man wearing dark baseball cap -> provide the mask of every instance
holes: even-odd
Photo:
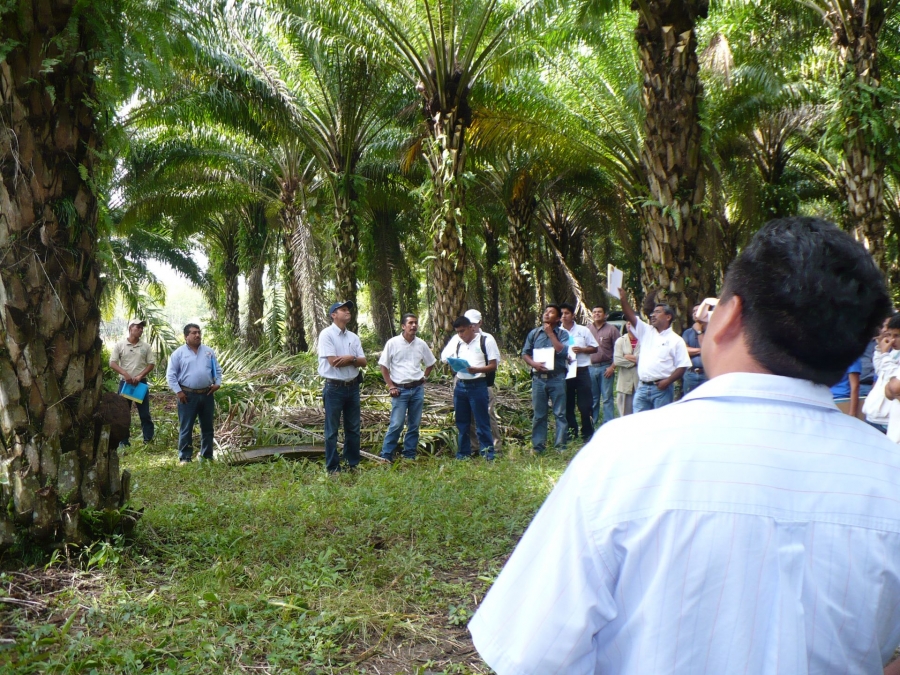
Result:
[[[337,301],[330,306],[329,311],[333,323],[319,334],[318,345],[319,375],[324,378],[323,398],[325,410],[325,438],[326,468],[329,474],[337,474],[341,469],[340,457],[337,450],[338,430],[343,416],[344,438],[343,456],[346,463],[352,470],[360,462],[360,410],[359,379],[360,371],[367,363],[359,337],[347,329],[355,303],[348,301]]]

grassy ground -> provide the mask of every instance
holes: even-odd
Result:
[[[134,476],[133,502],[145,510],[133,543],[114,540],[24,566],[21,560],[3,560],[0,583],[0,672],[12,673],[487,673],[474,650],[464,625],[572,454],[531,459],[522,447],[508,446],[506,456],[491,464],[479,459],[462,463],[445,456],[388,466],[365,464],[360,472],[327,479],[321,463],[279,461],[237,468],[222,464],[178,466],[175,460],[175,421],[165,412],[154,443],[145,447],[138,442],[122,460]]]

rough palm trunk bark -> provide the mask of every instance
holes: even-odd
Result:
[[[500,322],[500,292],[501,288],[500,273],[500,255],[499,238],[496,228],[486,217],[483,221],[483,227],[485,243],[485,280],[487,288],[487,301],[483,311],[484,329],[494,336],[500,346],[504,345]]]
[[[359,229],[353,211],[353,206],[356,196],[352,189],[351,180],[347,179],[344,183],[341,193],[336,200],[335,214],[338,225],[338,231],[335,243],[336,275],[336,299],[344,301],[348,300],[353,302],[355,307],[357,301],[358,279],[357,275],[359,238]],[[347,328],[356,333],[358,328],[357,319],[358,314],[354,312]]]
[[[307,351],[309,347],[306,337],[305,324],[305,317],[302,296],[294,280],[294,271],[293,254],[286,235],[284,242],[285,258],[284,276],[285,280],[285,323],[284,350],[290,354],[296,354]]]
[[[0,66],[0,334],[0,549],[15,543],[18,534],[43,545],[65,542],[83,543],[91,533],[80,515],[83,509],[117,508],[128,500],[127,472],[120,474],[116,447],[110,447],[108,429],[101,429],[95,417],[102,386],[99,297],[101,284],[96,258],[98,204],[91,187],[100,144],[95,121],[96,109],[95,62],[90,59],[99,46],[82,19],[74,15],[75,2],[52,1],[39,4],[13,3],[12,15],[0,15],[0,44],[13,45]]]
[[[465,311],[465,251],[461,240],[462,220],[465,216],[463,175],[466,155],[465,136],[471,117],[466,95],[453,99],[445,109],[437,99],[426,100],[424,105],[426,121],[431,132],[431,139],[424,152],[432,183],[432,227],[434,304],[432,308],[433,346],[441,347],[452,332],[452,322]],[[452,79],[448,90],[454,91],[461,76],[457,72]]]
[[[642,210],[642,282],[645,294],[658,288],[660,297],[670,303],[677,313],[675,329],[680,329],[700,292],[701,263],[698,257],[697,241],[702,225],[701,208],[705,187],[701,157],[702,144],[699,108],[702,92],[696,48],[695,20],[707,14],[709,0],[642,0],[633,2],[632,9],[638,10],[638,24],[635,32],[643,75],[642,102],[645,109],[644,138],[641,159],[648,181],[650,204]]]
[[[223,272],[225,291],[225,304],[224,308],[225,318],[233,336],[237,338],[240,334],[239,278],[240,272],[237,256],[236,247],[234,251],[226,251],[226,258],[223,265]]]
[[[393,213],[378,210],[375,214],[375,226],[373,234],[374,250],[374,258],[368,281],[372,307],[372,317],[376,333],[382,345],[395,335],[394,322],[396,308],[393,289],[393,271],[397,265],[395,257],[400,247],[395,245],[396,233],[393,227]]]
[[[847,201],[850,224],[857,238],[864,243],[881,269],[886,272],[888,266],[884,253],[885,224],[884,205],[884,181],[885,165],[884,154],[872,135],[868,125],[861,117],[868,107],[878,113],[884,108],[881,99],[871,93],[881,86],[878,62],[878,36],[884,24],[885,16],[883,1],[876,0],[868,2],[857,1],[851,3],[846,24],[835,20],[833,24],[834,42],[838,46],[844,72],[841,88],[841,105],[843,109],[845,129],[844,154],[840,170],[844,195]]]
[[[533,216],[535,206],[532,200],[525,201],[515,200],[508,205],[507,210],[508,229],[507,242],[510,275],[509,290],[509,301],[507,305],[508,327],[508,340],[511,347],[521,346],[535,322],[534,289],[528,269],[528,249],[527,245],[530,222]]]
[[[262,341],[264,313],[264,291],[263,280],[265,268],[265,261],[261,259],[254,264],[247,277],[247,287],[248,309],[245,335],[245,339],[248,346],[255,349],[259,347]]]

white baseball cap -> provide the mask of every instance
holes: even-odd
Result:
[[[130,320],[128,324],[128,326],[129,330],[131,326],[137,325],[144,326],[145,326],[147,321],[135,318]]]
[[[464,315],[470,322],[475,323],[480,323],[482,320],[482,315],[479,311],[474,309],[470,309],[465,312]]]

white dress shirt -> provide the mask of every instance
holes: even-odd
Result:
[[[434,365],[436,360],[425,341],[415,336],[410,343],[402,334],[388,340],[379,360],[379,365],[388,368],[391,381],[395,384],[405,384],[419,381],[425,377],[423,366],[428,367]]]
[[[691,368],[692,363],[687,351],[687,347],[682,337],[669,328],[661,332],[638,318],[637,325],[632,329],[641,346],[640,358],[637,366],[639,380],[643,382],[652,382],[668,378],[677,369],[682,367]]]
[[[352,365],[337,368],[331,365],[327,357],[332,356],[346,356],[351,355],[361,358],[365,357],[359,337],[347,329],[341,330],[333,323],[319,334],[318,343],[318,374],[327,379],[341,380],[347,382],[356,378],[359,372],[359,368]]]
[[[444,348],[441,354],[441,361],[447,363],[448,357],[457,357],[466,360],[470,366],[479,367],[485,366],[492,360],[500,361],[500,353],[495,339],[489,333],[476,332],[473,340],[467,344],[462,341],[458,334],[453,336]],[[474,379],[486,377],[484,373],[473,374],[463,371],[454,374],[460,379]],[[481,348],[481,341],[482,335],[485,339],[485,349],[487,360]]]
[[[839,412],[827,387],[772,375],[738,373],[716,377],[673,405],[605,423],[575,458],[535,518],[469,626],[479,653],[499,675],[538,674],[703,675],[744,674],[877,675],[900,642],[900,452],[884,435],[862,422]]]
[[[571,328],[563,326],[569,335],[569,344],[570,352],[572,347],[600,347],[592,332],[586,326],[574,323]],[[587,367],[591,366],[591,354],[581,353],[573,354],[576,358],[578,368]]]

